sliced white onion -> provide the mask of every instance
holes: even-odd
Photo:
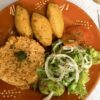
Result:
[[[57,66],[61,69],[61,76],[59,77],[59,81],[61,81],[65,75],[66,70],[65,69],[64,67],[66,66],[63,67],[60,65]]]
[[[47,76],[50,80],[55,81],[57,82],[62,80],[65,74],[65,69],[66,68],[62,67],[62,70],[60,65],[57,67],[60,67],[61,71],[62,72],[60,76],[58,77],[60,78],[54,78],[54,77],[50,75],[48,68],[49,67],[49,63],[50,59],[55,58],[53,57],[58,57],[54,54],[52,55],[50,55],[45,62],[45,71]]]
[[[78,82],[79,78],[79,73],[78,66],[74,60],[74,59],[67,55],[63,54],[58,54],[55,56],[60,57],[62,57],[67,58],[71,60],[74,66],[76,72],[76,76],[75,81]]]
[[[55,61],[56,57],[54,57],[51,63],[52,65]]]
[[[67,53],[69,53],[73,52],[74,48],[71,46],[63,46],[63,48],[61,49],[66,50]]]
[[[45,66],[45,71],[47,76],[50,80],[54,81],[58,82],[56,81],[61,81],[63,78],[65,74],[65,73],[64,69],[63,72],[60,76],[59,78],[55,78],[51,76],[48,70],[49,64],[50,59],[54,57],[61,58],[63,57],[69,59],[73,64],[76,72],[76,76],[75,81],[77,82],[79,79],[79,73],[78,66],[74,60],[69,56],[64,54],[54,54],[56,55],[53,54],[51,55],[46,59]],[[64,66],[63,68],[65,69]],[[59,67],[59,66],[58,65],[58,67]]]
[[[43,100],[50,100],[53,96],[54,92],[52,91],[49,95],[42,99]]]
[[[82,66],[83,68],[88,69],[92,66],[92,57],[89,55],[88,54],[85,55],[82,61]],[[88,57],[89,57],[89,60],[88,60]],[[90,60],[90,61],[89,61]]]
[[[55,52],[56,48],[63,43],[60,41],[58,43],[57,42],[53,48],[53,52]]]

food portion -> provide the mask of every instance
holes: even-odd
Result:
[[[88,94],[86,86],[86,83],[90,80],[89,75],[89,70],[93,64],[100,64],[100,52],[91,46],[93,38],[93,33],[91,30],[87,30],[85,27],[81,26],[71,26],[66,28],[68,29],[64,29],[64,23],[63,16],[60,10],[58,5],[53,3],[49,3],[47,7],[47,17],[35,12],[29,15],[28,10],[18,5],[16,6],[15,17],[14,15],[15,21],[15,26],[18,33],[14,36],[11,36],[5,44],[5,45],[0,48],[0,79],[9,84],[14,85],[18,87],[26,89],[31,88],[29,87],[36,88],[37,85],[37,87],[41,93],[48,96],[42,100],[49,100],[54,96],[62,96],[66,89],[67,90],[69,94],[73,94],[77,95],[81,98],[82,98]]]
[[[32,37],[33,33],[32,35],[32,31],[30,21],[30,16],[27,10],[24,8],[18,5],[16,8],[15,15],[15,24],[16,28],[20,35],[31,37]]]
[[[87,91],[86,87],[86,83],[88,82],[90,78],[89,77],[89,69],[95,64],[99,64],[100,58],[100,52],[96,51],[95,49],[91,47],[87,47],[79,45],[64,45],[64,42],[61,40],[59,40],[54,43],[53,43],[51,52],[48,53],[50,54],[46,56],[46,58],[45,62],[44,67],[40,68],[37,70],[39,78],[39,86],[40,92],[46,95],[48,94],[48,96],[43,100],[49,100],[47,99],[53,96],[59,96],[63,94],[65,90],[65,88],[68,89],[68,93],[71,94],[75,94],[82,98],[88,94]],[[58,87],[60,88],[57,88]]]
[[[93,44],[94,36],[94,32],[93,34],[92,30],[90,30],[84,27],[85,26],[81,26],[77,25],[79,26],[69,26],[65,31],[62,37],[63,40],[65,40],[65,44],[67,44],[68,46],[69,42],[68,41],[74,40],[75,41],[71,43],[71,42],[70,41],[70,45],[72,44],[73,45],[85,44],[88,45],[88,46]]]
[[[31,17],[31,21],[30,18],[30,16],[27,10],[24,8],[18,5],[16,8],[15,17],[15,24],[16,28],[20,35],[31,37],[34,35],[37,40],[44,46],[50,46],[52,44],[53,36],[53,32],[57,38],[61,38],[63,34],[64,28],[64,23],[62,14],[57,4],[51,3],[49,5],[48,3],[47,14],[47,18],[44,16],[38,13],[34,12],[33,13]]]
[[[53,96],[60,96],[64,93],[65,89],[66,88],[62,85],[56,82],[49,80],[42,79],[44,80],[41,80],[39,84],[39,88],[42,94],[49,95],[47,94],[53,93]]]
[[[57,38],[61,38],[63,34],[64,28],[64,22],[63,18],[62,13],[60,10],[58,5],[53,3],[49,3],[51,4],[48,4],[47,12],[47,16],[49,20],[54,34]]]
[[[47,18],[37,13],[33,13],[32,16],[31,20],[32,28],[33,32],[35,36],[39,41],[41,43],[45,46],[50,46],[52,42],[52,30],[49,22]]]
[[[100,52],[96,51],[93,47],[90,51],[90,53],[93,59],[93,64],[100,64]]]
[[[30,84],[36,82],[37,82],[38,78],[38,76],[36,72],[36,69],[41,66],[44,62],[44,51],[45,51],[43,47],[37,42],[34,40],[27,38],[29,37],[25,37],[19,36],[21,37],[13,37],[9,38],[5,45],[4,46],[0,48],[0,79],[12,85],[14,85],[18,87],[25,88],[29,88]]]
[[[78,82],[77,83],[73,82],[69,85],[68,89],[69,93],[79,95],[80,97],[81,98],[85,96],[87,94],[88,94],[87,90],[85,84],[86,86],[86,84],[89,80],[89,74],[88,70],[82,70],[84,71],[80,72],[80,77]]]

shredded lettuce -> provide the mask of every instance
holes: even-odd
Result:
[[[89,77],[88,72],[87,70],[83,70],[80,74],[80,77],[78,83],[72,82],[72,84],[70,86],[69,84],[68,91],[70,94],[75,94],[79,95],[80,99],[81,98],[87,95],[87,91],[86,86],[85,86],[88,81],[89,81]]]
[[[90,55],[91,55],[93,60],[93,64],[100,64],[100,52],[95,50],[94,48],[90,48]]]
[[[52,91],[53,93],[53,95],[56,96],[60,96],[64,93],[65,89],[65,88],[62,84],[49,80],[44,79],[40,81],[39,84],[39,89],[41,93],[47,95],[51,93]]]
[[[37,70],[37,75],[38,73],[39,80],[46,78],[47,78],[44,68],[45,67],[39,67]]]

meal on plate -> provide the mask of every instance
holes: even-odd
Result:
[[[91,41],[92,38],[91,31],[83,26],[71,26],[67,27],[66,32],[65,30],[63,16],[57,4],[53,3],[49,3],[47,8],[46,15],[47,16],[41,15],[41,14],[37,12],[33,12],[31,16],[28,10],[23,7],[19,5],[16,5],[16,8],[14,18],[14,22],[16,30],[18,34],[10,36],[4,45],[0,47],[0,79],[7,83],[11,85],[14,85],[22,89],[28,89],[30,88],[35,89],[39,89],[39,91],[43,94],[48,96],[43,99],[44,100],[49,100],[54,96],[60,96],[64,94],[62,93],[67,92],[64,90],[68,90],[68,94],[73,94],[77,95],[81,98],[82,98],[87,95],[86,83],[90,80],[89,75],[89,69],[95,64],[100,64],[100,52],[98,51],[90,45],[92,40]],[[90,42],[88,44],[87,40],[88,38]]]

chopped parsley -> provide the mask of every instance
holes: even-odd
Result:
[[[18,60],[21,61],[25,60],[27,57],[27,53],[26,55],[25,51],[19,51],[14,53],[15,57],[17,57]]]

